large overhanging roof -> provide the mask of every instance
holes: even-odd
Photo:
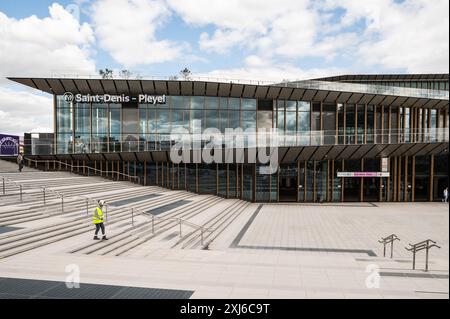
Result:
[[[344,159],[377,158],[399,156],[416,156],[439,155],[448,155],[449,150],[449,146],[448,142],[438,143],[417,143],[395,144],[370,144],[336,145],[294,147],[278,147],[278,163],[295,163],[299,161],[331,159],[337,160]],[[32,158],[46,160],[52,160],[99,161],[138,161],[159,162],[170,161],[170,151],[155,151],[126,152],[104,153],[65,154],[49,155],[33,155]],[[248,149],[245,149],[243,158],[248,160]]]
[[[328,81],[383,81],[445,81],[449,81],[449,74],[351,74],[349,75],[345,75],[333,76],[321,78],[315,80]]]
[[[52,94],[61,95],[66,92],[86,94],[123,94],[135,96],[139,94],[211,96],[269,99],[301,100],[328,103],[355,103],[413,107],[436,108],[448,108],[449,102],[449,91],[436,91],[416,89],[396,88],[380,90],[372,88],[368,85],[332,82],[314,81],[305,81],[266,85],[249,84],[233,82],[216,82],[173,80],[157,80],[73,78],[51,78],[11,77],[10,80]]]

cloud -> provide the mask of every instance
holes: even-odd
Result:
[[[180,56],[186,44],[182,44],[169,40],[156,40],[156,30],[165,24],[171,14],[164,1],[158,0],[99,0],[91,6],[91,17],[96,36],[99,42],[99,46],[106,51],[110,53],[115,60],[126,67],[133,67],[139,65],[167,62],[175,59]]]
[[[54,3],[49,8],[49,16],[41,19],[33,15],[22,19],[10,18],[0,11],[0,85],[0,132],[15,133],[21,135],[25,132],[52,131],[53,114],[52,107],[53,103],[50,95],[46,94],[14,84],[4,78],[10,76],[16,76],[20,77],[33,76],[39,77],[56,76],[64,74],[95,74],[95,63],[91,56],[95,39],[91,27],[85,23],[81,24],[59,4]]]
[[[195,27],[212,27],[211,31],[201,33],[199,40],[199,48],[205,52],[223,54],[238,50],[248,54],[271,58],[283,62],[290,61],[295,64],[296,60],[303,58],[321,58],[328,62],[346,60],[355,73],[361,70],[375,70],[379,72],[407,72],[411,73],[448,72],[449,66],[449,0],[406,0],[402,1],[386,0],[343,0],[290,0],[268,1],[246,0],[198,0],[194,1],[178,0],[167,0],[171,8],[187,23]]]
[[[199,39],[199,49],[209,52],[222,54],[238,47],[259,55],[286,58],[317,57],[324,57],[329,60],[336,56],[336,50],[355,42],[355,34],[345,32],[335,37],[330,36],[326,37],[322,27],[330,17],[321,14],[319,9],[309,0],[283,0],[275,1],[235,0],[224,1],[216,0],[198,0],[194,1],[176,0],[167,0],[171,8],[187,23],[193,26],[213,26],[214,30],[210,32],[202,32]]]
[[[91,47],[95,41],[91,27],[87,23],[81,24],[59,4],[54,3],[49,8],[49,17],[40,19],[35,16],[19,19],[10,18],[0,11],[0,77],[11,76],[47,76],[58,73],[71,74],[90,74],[95,73],[95,63],[91,57]]]
[[[349,72],[347,69],[334,67],[330,68],[312,68],[304,69],[289,63],[276,63],[272,60],[262,58],[256,55],[245,57],[243,67],[224,69],[218,69],[194,75],[204,78],[208,78],[213,81],[236,81],[240,80],[249,81],[253,81],[260,84],[265,84],[276,83],[284,81],[288,81],[303,80],[328,76],[338,75]]]
[[[21,91],[9,88],[0,87],[0,132],[21,135],[25,132],[53,132],[52,124],[53,120],[53,102],[52,97],[47,94],[36,93],[36,91],[27,90]]]
[[[387,70],[395,70],[402,69],[409,73],[444,73],[449,72],[449,0],[407,0],[400,2],[385,0],[366,0],[362,6],[360,0],[333,0],[326,3],[327,8],[344,8],[345,12],[338,24],[341,30],[362,20],[365,21],[365,29],[359,34],[360,42],[355,54],[360,64],[372,66],[379,66]]]

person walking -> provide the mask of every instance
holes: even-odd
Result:
[[[448,194],[449,196],[448,191],[448,187],[446,187],[443,192],[443,199],[444,203],[448,203]]]
[[[95,234],[93,239],[95,240],[99,240],[100,239],[97,235],[100,230],[102,231],[102,236],[103,234],[102,240],[108,240],[108,239],[105,234],[104,217],[103,208],[105,203],[103,200],[99,200],[98,203],[98,207],[95,208],[93,216],[93,223],[95,226]]]
[[[21,153],[19,153],[18,157],[17,155],[17,160],[18,168],[19,172],[22,172],[23,166],[23,157]]]

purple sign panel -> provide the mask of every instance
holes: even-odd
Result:
[[[19,147],[19,137],[17,136],[0,134],[0,156],[11,156],[18,155]]]

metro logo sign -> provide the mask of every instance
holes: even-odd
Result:
[[[18,155],[19,147],[19,137],[17,136],[0,134],[0,156],[13,156]]]

